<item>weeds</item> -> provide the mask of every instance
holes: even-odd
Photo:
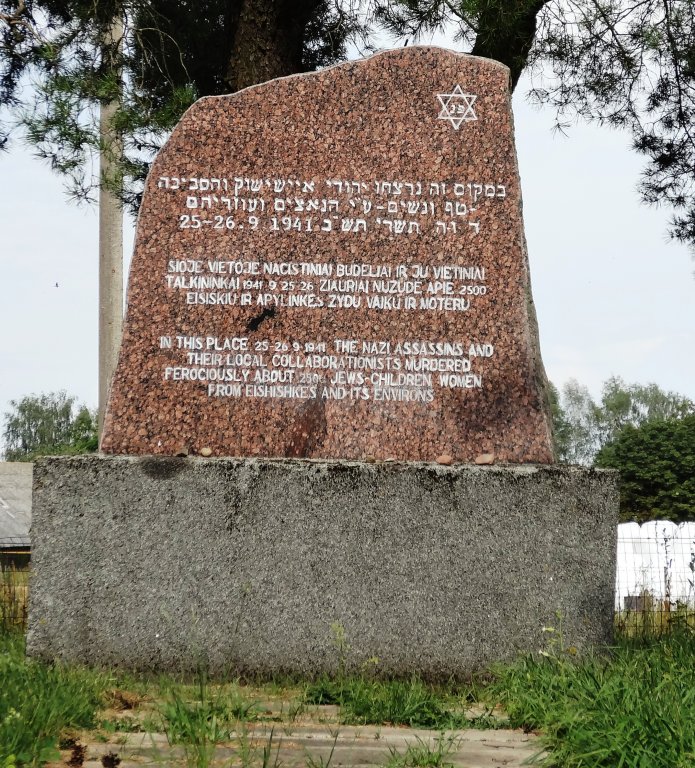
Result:
[[[249,737],[246,727],[241,727],[237,735],[237,752],[242,768],[252,768],[258,764],[258,746],[254,745]],[[274,747],[273,743],[274,733],[274,729],[271,729],[268,739],[263,745],[260,760],[260,766],[257,768],[279,768],[281,764],[279,758],[279,754],[281,741]]]
[[[10,766],[16,764],[36,764],[59,757],[57,747],[61,732],[69,728],[86,728],[94,726],[102,694],[113,681],[105,674],[56,664],[49,666],[26,660],[24,656],[24,639],[18,633],[0,634],[0,766]]]
[[[224,719],[220,718],[215,706],[206,699],[192,703],[184,699],[178,691],[174,690],[169,701],[163,707],[161,713],[164,720],[167,738],[170,744],[179,744],[183,746],[189,766],[197,768],[207,768],[214,755],[217,743],[229,737],[229,730]]]
[[[478,691],[490,704],[502,704],[510,720],[499,720],[491,707],[472,719],[464,712],[473,697],[470,690],[428,685],[416,678],[406,681],[377,680],[373,676],[324,678],[306,686],[301,698],[282,710],[281,723],[292,724],[300,717],[307,704],[338,704],[341,722],[352,724],[390,724],[444,731],[475,727],[485,728],[507,726],[540,731],[549,752],[544,764],[564,768],[688,768],[695,762],[695,633],[677,630],[656,642],[627,637],[606,657],[579,656],[564,646],[561,627],[550,628],[547,655],[536,655],[496,669],[491,683]],[[100,703],[122,713],[99,724],[114,740],[132,730],[164,731],[170,743],[182,746],[190,768],[207,768],[214,759],[218,743],[234,740],[237,750],[236,764],[244,768],[278,768],[280,743],[273,736],[255,737],[244,724],[265,718],[255,702],[236,685],[211,685],[202,671],[194,687],[164,680],[153,683],[124,676],[117,680],[106,674],[25,660],[23,638],[14,633],[0,637],[0,768],[39,764],[57,758],[58,738],[94,727]],[[437,741],[417,741],[402,753],[392,751],[386,768],[448,768],[454,743],[443,735]],[[340,726],[334,724],[332,750],[304,757],[306,768],[331,768]],[[145,700],[150,702],[146,712],[129,713]],[[287,701],[288,689],[273,690]]]
[[[685,768],[695,764],[695,639],[692,634],[676,633],[658,642],[640,643],[625,641],[614,650],[610,658],[589,657],[577,662],[566,657],[526,658],[509,667],[499,669],[497,679],[488,689],[487,694],[500,702],[506,710],[513,726],[529,730],[540,729],[552,753],[545,763],[569,768],[645,768]]]
[[[332,746],[329,755],[325,760],[323,756],[316,758],[306,752],[305,758],[306,768],[329,768],[332,761],[339,735],[339,731],[336,731],[334,737]]]
[[[128,717],[122,718],[101,720],[98,727],[106,733],[135,733],[143,731],[143,726],[138,720]]]
[[[210,686],[205,670],[199,670],[196,697],[192,700],[185,696],[185,688],[174,686],[170,689],[167,701],[159,710],[169,743],[182,745],[189,765],[198,768],[206,768],[214,756],[217,744],[230,739],[239,722],[257,718],[255,703],[244,700],[237,690],[214,689]]]
[[[666,600],[659,600],[647,591],[643,591],[638,597],[638,608],[624,610],[616,612],[614,619],[614,625],[617,636],[623,638],[636,638],[645,640],[663,637],[675,632],[695,631],[695,611],[692,604],[680,603],[673,604]]]
[[[407,747],[405,753],[399,753],[395,748],[390,747],[390,757],[386,768],[447,768],[452,767],[453,763],[444,761],[455,746],[457,740],[453,737],[446,737],[441,733],[432,746],[418,737],[417,742]]]
[[[337,704],[340,708],[342,721],[347,724],[390,724],[441,730],[466,727],[468,722],[465,716],[451,699],[451,695],[427,685],[417,678],[413,678],[408,681],[390,680],[381,681],[362,678],[336,679],[322,678],[305,689],[305,702],[312,704]]]

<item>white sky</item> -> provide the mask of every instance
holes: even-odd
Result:
[[[656,382],[659,386],[695,398],[695,264],[686,248],[668,241],[665,230],[669,212],[642,206],[635,191],[643,160],[629,150],[629,136],[582,124],[572,129],[569,138],[551,133],[553,115],[549,111],[537,112],[524,102],[525,85],[521,82],[514,99],[516,134],[533,289],[539,320],[542,354],[549,377],[557,386],[574,377],[598,396],[602,382],[616,374],[631,382]],[[0,160],[0,416],[9,409],[9,401],[29,394],[65,390],[93,408],[97,401],[97,209],[78,207],[67,201],[59,178],[17,143]],[[132,222],[126,222],[126,263],[132,247]]]

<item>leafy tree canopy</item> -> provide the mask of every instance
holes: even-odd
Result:
[[[27,396],[17,401],[10,401],[11,410],[5,414],[5,423],[3,437],[5,446],[4,457],[6,461],[31,461],[43,455],[77,454],[98,450],[96,415],[87,408],[76,406],[76,399],[63,392],[53,393]]]
[[[562,394],[558,395],[556,390],[553,414],[556,448],[559,460],[565,463],[590,465],[601,448],[616,440],[627,426],[638,427],[647,423],[682,418],[695,413],[695,403],[688,398],[673,392],[662,391],[656,384],[626,384],[620,377],[612,377],[603,384],[601,399],[597,404],[588,389],[574,380],[567,382],[562,389]]]
[[[626,425],[613,441],[603,446],[596,457],[595,466],[619,469],[621,478],[620,501],[620,516],[623,521],[633,520],[640,522],[652,519],[665,519],[679,522],[695,519],[695,414],[679,419],[674,418],[644,423],[639,426]]]
[[[666,519],[678,522],[695,519],[695,402],[676,393],[663,391],[655,384],[627,384],[617,376],[604,382],[600,401],[595,401],[587,388],[572,379],[564,385],[561,394],[551,385],[551,403],[556,451],[560,462],[616,469],[621,472],[620,515],[622,521],[634,520],[640,522],[653,519]]]
[[[186,108],[201,96],[223,94],[274,77],[317,68],[346,58],[346,42],[361,30],[359,18],[348,3],[336,4],[329,0],[134,0],[0,0],[0,148],[6,145],[13,130],[21,129],[39,154],[67,179],[69,192],[76,199],[90,199],[102,181],[136,211],[150,161]],[[116,178],[100,179],[94,172],[94,158],[102,146],[96,108],[105,103],[119,103],[113,124],[123,139],[124,154],[115,158],[121,169]],[[118,35],[113,35],[115,19],[118,23]]]

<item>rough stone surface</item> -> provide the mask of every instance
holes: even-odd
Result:
[[[128,291],[128,308],[119,365],[112,387],[102,444],[105,453],[177,455],[185,445],[192,455],[209,446],[214,455],[433,461],[446,453],[457,464],[490,452],[500,462],[551,462],[552,452],[545,387],[529,281],[507,69],[496,62],[433,48],[408,47],[314,73],[275,80],[231,95],[201,99],[186,113],[153,165],[141,207]]]
[[[204,661],[217,673],[295,673],[306,676],[336,669],[342,654],[353,669],[375,656],[383,672],[443,679],[464,675],[490,662],[548,646],[543,628],[561,621],[565,645],[582,648],[611,640],[618,499],[616,473],[565,467],[486,467],[425,464],[96,456],[40,459],[34,469],[33,567],[28,652],[35,657],[160,670],[191,670]],[[344,628],[348,648],[336,648],[336,627]]]

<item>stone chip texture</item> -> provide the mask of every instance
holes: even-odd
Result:
[[[154,162],[144,193],[129,281],[127,314],[119,363],[112,386],[101,447],[105,453],[176,455],[185,444],[193,455],[208,446],[215,456],[299,457],[362,460],[366,458],[429,461],[446,454],[457,464],[490,452],[503,464],[553,461],[546,388],[529,280],[507,68],[496,62],[427,46],[390,51],[314,73],[279,79],[227,96],[203,98],[189,109]],[[320,384],[295,397],[257,396],[241,395],[210,396],[205,381],[165,379],[165,369],[186,366],[187,349],[177,347],[176,337],[247,338],[249,350],[265,356],[250,376],[272,370],[271,357],[277,348],[304,357],[313,349],[336,355],[335,340],[357,340],[357,355],[367,356],[362,343],[458,343],[468,358],[471,345],[491,345],[494,355],[470,357],[472,374],[482,375],[482,386],[442,386],[435,372],[431,383],[405,383],[417,396],[408,401],[326,393],[336,372],[332,367],[305,368],[295,362],[277,371],[294,370],[294,386],[304,373],[319,373]],[[188,304],[187,291],[166,284],[170,262],[187,260],[332,265],[367,265],[388,267],[394,279],[400,266],[411,279],[418,266],[431,269],[415,308],[369,308],[365,293],[358,308],[330,307],[331,290],[321,290],[318,278],[276,276],[275,300],[258,304],[258,295],[267,291],[269,275],[259,274],[265,287],[248,289],[252,305],[232,305]],[[436,266],[484,268],[486,293],[470,296],[464,291],[481,286],[481,280],[456,279],[449,295],[440,287],[427,294]],[[467,310],[419,308],[421,296],[471,300]],[[300,229],[271,228],[272,217],[299,221]],[[290,300],[309,296],[323,306],[289,306]],[[470,105],[476,118],[457,122]],[[366,228],[343,226],[362,217]],[[331,198],[340,204],[340,214],[332,214]],[[386,391],[403,388],[381,380]],[[405,300],[406,292],[387,295]],[[233,369],[223,361],[212,367]]]
[[[90,456],[40,459],[34,468],[33,575],[27,645],[30,656],[146,670],[193,671],[203,662],[217,674],[295,674],[307,677],[337,670],[342,657],[353,671],[374,657],[383,673],[406,676],[416,673],[435,680],[462,677],[492,662],[548,647],[549,637],[542,627],[562,625],[564,646],[598,646],[611,641],[618,501],[616,473],[565,467],[489,467],[292,460]],[[337,648],[336,632],[344,629],[348,647]]]

